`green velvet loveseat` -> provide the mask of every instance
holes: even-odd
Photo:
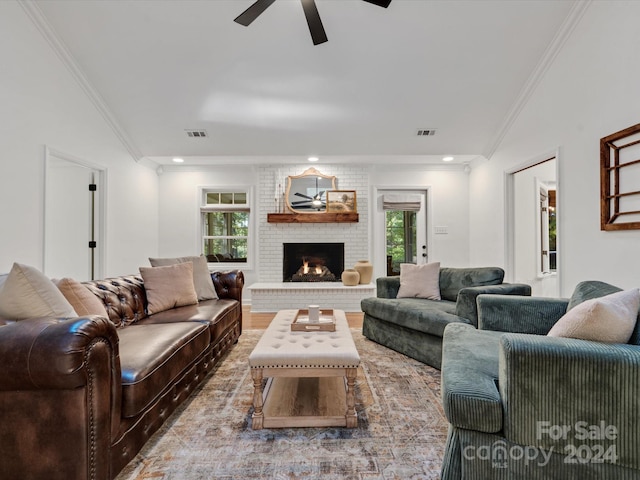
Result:
[[[504,270],[498,267],[452,268],[442,267],[439,274],[439,283],[441,300],[431,300],[423,298],[397,298],[400,287],[400,276],[382,277],[377,279],[377,297],[368,298],[361,300],[361,308],[364,313],[363,334],[368,338],[378,343],[436,368],[440,368],[442,353],[442,339],[445,327],[451,323],[458,323],[477,326],[477,313],[476,298],[481,294],[522,295],[531,295],[530,285],[503,283]]]
[[[450,425],[441,475],[442,480],[597,480],[606,479],[627,480],[640,479],[640,324],[637,320],[628,345],[545,336],[566,312],[587,300],[619,292],[619,288],[602,282],[588,281],[579,284],[570,299],[485,295],[478,296],[478,330],[463,324],[448,325],[444,333],[442,374],[442,397],[444,410]],[[602,315],[594,315],[599,322]]]

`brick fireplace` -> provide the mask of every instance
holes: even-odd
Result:
[[[259,167],[259,177],[265,180],[260,183],[258,193],[258,209],[256,218],[259,234],[258,254],[259,280],[250,286],[252,311],[271,312],[286,308],[305,308],[310,304],[317,303],[326,308],[336,308],[351,312],[360,311],[360,299],[375,295],[375,285],[343,286],[340,280],[342,270],[353,267],[360,258],[371,258],[369,251],[369,200],[368,171],[365,166],[329,164],[316,166],[322,173],[336,176],[338,190],[356,190],[358,203],[359,223],[267,223],[267,213],[274,213],[274,193],[278,179],[285,186],[287,175],[300,175],[309,165],[276,165]],[[319,243],[332,244],[339,243],[344,245],[343,264],[341,268],[329,267],[341,271],[333,272],[338,281],[332,282],[285,282],[283,277],[284,271],[284,243]]]

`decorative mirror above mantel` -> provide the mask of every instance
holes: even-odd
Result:
[[[336,177],[326,175],[311,167],[299,175],[288,176],[284,197],[287,213],[267,213],[267,222],[272,223],[356,223],[360,220],[356,209],[344,211],[327,211],[327,191],[336,191]],[[355,192],[353,192],[354,202],[355,207]]]
[[[329,190],[336,190],[336,180],[335,176],[326,175],[311,167],[299,175],[288,176],[285,196],[287,207],[291,212],[312,214],[323,213],[327,211],[326,204],[326,192]]]

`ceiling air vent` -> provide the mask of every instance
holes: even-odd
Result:
[[[431,136],[435,135],[436,131],[435,129],[421,129],[417,131],[417,136]]]
[[[207,131],[203,130],[186,130],[186,132],[189,137],[196,138],[204,138],[208,137]]]

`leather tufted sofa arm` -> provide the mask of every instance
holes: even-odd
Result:
[[[105,318],[96,315],[69,319],[58,319],[50,317],[19,321],[0,328],[0,362],[3,366],[3,373],[0,377],[0,390],[72,389],[84,386],[87,382],[88,354],[100,343],[110,350],[114,360],[118,355],[118,337],[115,326]],[[118,362],[118,372],[116,378],[120,378]]]
[[[233,271],[217,272],[212,272],[211,275],[215,289],[220,299],[233,299],[242,303],[242,291],[244,284],[244,275],[242,271],[238,270],[231,270]]]
[[[119,435],[122,394],[118,336],[115,325],[106,318],[97,315],[77,318],[61,319],[48,317],[24,320],[0,327],[0,363],[2,367],[0,382],[0,478],[95,479],[112,479],[109,450],[113,440]]]

